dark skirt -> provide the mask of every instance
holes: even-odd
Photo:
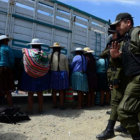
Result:
[[[69,82],[68,75],[67,71],[50,71],[50,88],[56,90],[64,90],[69,88]]]
[[[110,90],[109,89],[108,83],[107,74],[105,73],[98,73],[97,76],[98,85],[97,86],[97,91],[102,91],[100,90],[106,91]]]
[[[13,77],[13,72],[10,68],[6,67],[0,67],[0,92],[11,91],[15,90],[14,89],[14,77],[13,79],[14,75]]]
[[[88,83],[89,92],[90,91],[96,91],[97,87],[97,78],[96,74],[92,75],[94,74],[90,75],[87,75]]]
[[[24,71],[22,74],[21,81],[20,79],[19,85],[19,89],[23,91],[34,92],[41,92],[49,89],[49,74],[47,74],[44,76],[38,78],[34,78],[30,76]]]

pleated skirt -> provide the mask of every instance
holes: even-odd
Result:
[[[78,91],[88,92],[88,84],[87,77],[86,73],[77,72],[73,72],[75,73],[72,73],[71,78],[71,85],[73,90]]]
[[[50,88],[54,90],[64,90],[69,88],[69,82],[68,75],[67,71],[50,71]]]

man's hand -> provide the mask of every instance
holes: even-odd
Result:
[[[120,57],[122,53],[118,50],[120,49],[120,44],[115,41],[116,42],[112,42],[112,47],[110,48],[110,52],[111,58],[116,58]]]

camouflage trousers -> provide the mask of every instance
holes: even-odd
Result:
[[[138,115],[140,111],[140,75],[134,77],[129,79],[129,83],[127,85],[125,90],[124,95],[118,107],[118,117],[122,125],[129,131],[131,135],[139,134],[140,132],[139,133],[138,120]]]
[[[111,110],[110,119],[108,120],[111,120],[116,121],[118,117],[117,109],[123,97],[123,91],[119,89],[121,88],[119,88],[115,89],[114,87],[113,90],[111,92]]]
[[[118,86],[118,88],[113,88],[112,92],[111,93],[111,109],[110,120],[112,120],[116,121],[118,117],[118,115],[117,110],[120,103],[123,97],[125,89],[127,84],[127,80],[125,76],[123,76],[123,77],[120,81],[120,82]]]

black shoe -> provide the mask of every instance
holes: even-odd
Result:
[[[114,130],[107,129],[105,130],[100,134],[95,137],[99,140],[104,140],[112,138],[116,135],[114,135]]]
[[[117,126],[116,127],[114,130],[117,132],[123,133],[127,134],[128,133],[126,128],[125,128],[121,125]]]
[[[136,135],[132,135],[132,139],[135,140],[140,140],[140,134],[134,134]]]
[[[110,115],[111,113],[111,109],[110,111],[106,111],[106,114]]]

